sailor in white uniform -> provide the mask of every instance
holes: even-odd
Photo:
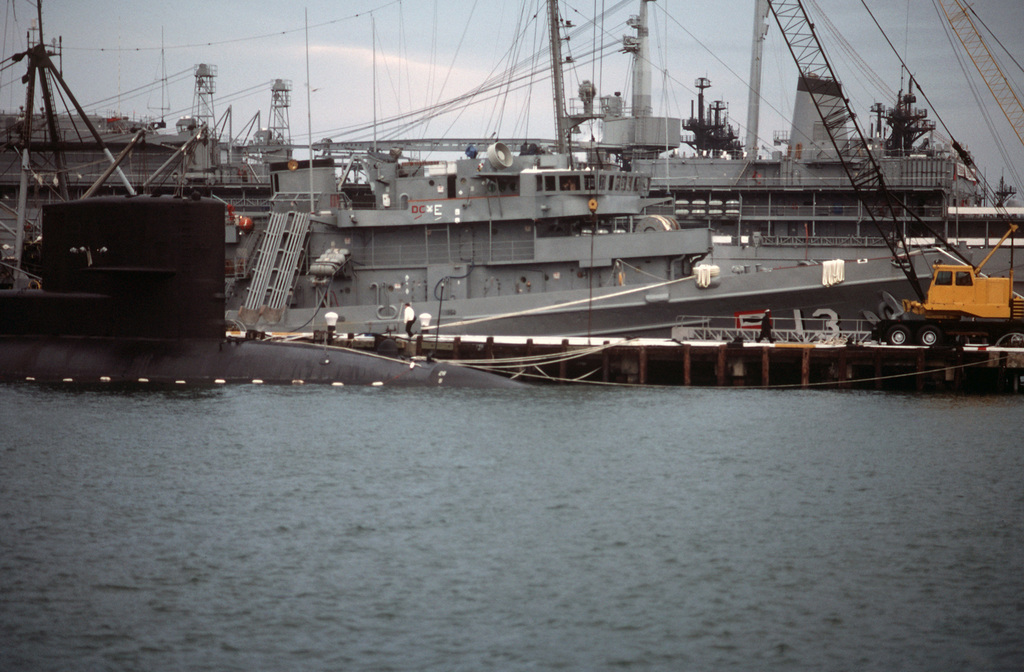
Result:
[[[410,303],[406,302],[404,308],[403,313],[403,317],[407,334],[409,338],[412,338],[412,331],[416,316],[415,312]]]

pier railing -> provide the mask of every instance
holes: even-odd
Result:
[[[870,340],[871,323],[862,319],[851,320],[847,319],[839,320],[831,317],[815,318],[773,316],[770,339],[777,342],[806,343],[862,343]],[[725,341],[756,340],[761,333],[760,316],[733,317],[679,316],[671,330],[672,339],[679,341],[699,340],[710,341]]]

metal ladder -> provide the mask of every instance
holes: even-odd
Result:
[[[254,325],[262,318],[269,324],[276,324],[281,320],[289,292],[292,288],[298,269],[305,240],[309,230],[309,214],[291,211],[283,213],[272,213],[259,250],[259,256],[244,306],[239,311],[239,318],[247,325]]]

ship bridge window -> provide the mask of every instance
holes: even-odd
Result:
[[[938,271],[935,278],[935,285],[945,285],[947,286],[952,285],[952,271]]]
[[[565,175],[561,181],[561,191],[580,191],[580,179],[578,175]]]
[[[497,180],[497,189],[500,194],[514,194],[518,193],[519,187],[519,181],[518,177],[499,177]]]
[[[607,190],[607,176],[603,174],[599,176],[598,188],[601,192]]]
[[[955,281],[957,286],[971,286],[972,282],[970,273],[965,271],[957,271],[956,274],[956,279]]]
[[[584,175],[584,187],[586,191],[591,192],[595,190],[595,176],[591,174],[586,174],[588,175]]]
[[[551,175],[544,175],[544,191],[556,191],[556,180],[555,176]]]

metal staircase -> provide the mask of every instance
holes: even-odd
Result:
[[[244,324],[254,327],[261,319],[271,326],[280,322],[299,267],[304,245],[309,229],[309,214],[296,212],[271,213],[260,248],[248,294],[244,305],[239,311],[239,317]]]

